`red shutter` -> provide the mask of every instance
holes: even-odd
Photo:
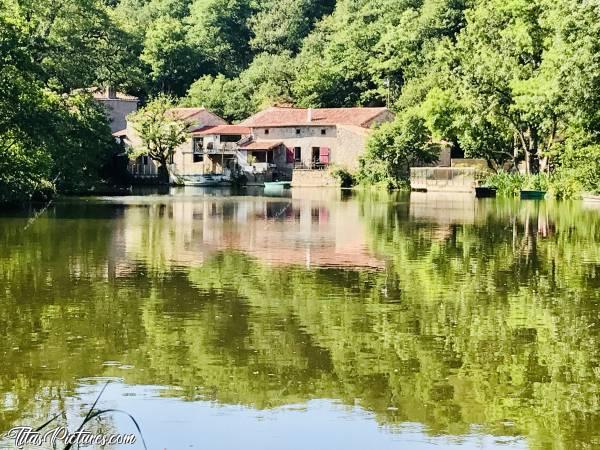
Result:
[[[292,148],[286,147],[286,162],[289,163],[294,163],[294,149]]]
[[[330,149],[327,147],[321,147],[320,149],[319,162],[323,164],[329,164],[330,160]]]

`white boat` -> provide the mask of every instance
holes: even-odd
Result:
[[[180,181],[183,185],[188,186],[226,186],[231,184],[231,179],[221,174],[205,174],[203,175],[188,175],[180,177]]]
[[[585,203],[586,202],[600,204],[600,195],[596,195],[591,193],[584,193],[582,197]]]

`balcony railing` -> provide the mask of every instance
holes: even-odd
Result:
[[[316,161],[308,163],[306,163],[299,161],[295,161],[294,164],[294,169],[297,170],[324,170],[328,168],[329,164],[323,163]]]
[[[237,143],[231,142],[222,143],[218,144],[212,143],[207,144],[202,150],[205,154],[235,154],[238,149]]]

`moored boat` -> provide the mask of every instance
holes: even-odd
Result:
[[[475,187],[475,192],[476,198],[491,198],[496,197],[497,192],[496,188],[484,186],[478,186],[480,187]]]
[[[182,177],[182,181],[183,185],[188,186],[204,186],[208,187],[219,186],[226,186],[231,184],[231,180],[223,175],[217,174],[216,175],[210,174],[203,175],[190,175]]]
[[[596,195],[591,193],[584,193],[582,196],[584,202],[595,203],[600,204],[600,195]]]
[[[264,187],[267,188],[274,188],[278,187],[282,188],[287,189],[291,187],[291,181],[274,181],[270,182],[264,182]]]
[[[520,198],[522,199],[537,200],[541,200],[545,198],[546,192],[547,191],[531,190],[521,190],[520,194]]]

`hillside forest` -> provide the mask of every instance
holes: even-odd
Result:
[[[405,181],[409,164],[433,159],[433,143],[449,145],[455,155],[486,159],[492,170],[508,170],[520,164],[530,174],[544,173],[559,197],[600,190],[600,4],[584,0],[95,0],[0,0],[0,201],[20,200],[45,189],[77,191],[104,177],[113,142],[101,109],[83,89],[93,86],[112,86],[146,101],[165,93],[182,105],[204,106],[234,123],[265,107],[273,104],[316,107],[387,106],[396,113],[396,120],[375,131],[357,177],[359,183],[400,187]]]

